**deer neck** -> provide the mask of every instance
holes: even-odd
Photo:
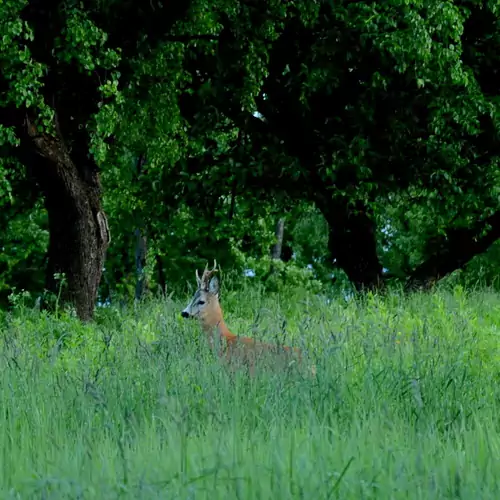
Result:
[[[221,318],[217,325],[216,326],[218,334],[221,338],[224,338],[230,340],[236,338],[235,334],[231,333],[225,322],[223,318],[221,316]]]
[[[228,340],[236,338],[236,335],[232,334],[226,324],[224,320],[222,311],[219,304],[216,304],[208,314],[203,318],[202,323],[202,327],[205,333],[211,338],[215,332],[220,338],[224,338]]]

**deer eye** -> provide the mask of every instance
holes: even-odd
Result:
[[[205,303],[205,301],[201,300],[198,302],[198,305],[204,305]]]

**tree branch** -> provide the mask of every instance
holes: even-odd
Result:
[[[487,250],[494,242],[500,238],[500,210],[484,220],[477,222],[472,228],[457,228],[449,230],[447,234],[441,241],[441,248],[433,255],[417,267],[409,277],[405,288],[410,289],[419,287],[427,289],[435,283],[457,269],[462,269],[471,259]],[[487,226],[492,226],[485,235],[481,236]]]

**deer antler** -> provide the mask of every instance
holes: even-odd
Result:
[[[208,268],[208,263],[207,263],[201,279],[199,278],[198,271],[196,271],[196,274],[200,289],[207,290],[209,289],[209,284],[210,280],[214,274],[218,271],[217,268],[217,264],[215,258],[214,260],[214,265],[213,269],[209,271]]]

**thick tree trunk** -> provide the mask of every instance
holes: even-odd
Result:
[[[375,224],[366,212],[366,208],[360,203],[353,207],[349,204],[349,200],[343,198],[329,203],[322,199],[318,200],[318,205],[329,225],[329,249],[336,266],[344,270],[348,278],[358,291],[378,288],[383,285],[382,266],[378,258],[377,251]]]
[[[428,289],[435,283],[457,269],[461,269],[475,256],[485,252],[494,242],[500,238],[500,210],[486,219],[469,228],[451,229],[440,242],[433,255],[418,266],[409,277],[406,284],[406,289],[413,289],[417,288]],[[488,231],[484,233],[486,227],[490,227]]]
[[[39,156],[39,163],[33,172],[45,196],[45,205],[48,212],[50,236],[48,254],[47,279],[47,288],[52,291],[57,291],[60,284],[56,276],[64,273],[67,286],[61,295],[73,304],[80,319],[86,321],[92,319],[102,273],[106,250],[110,241],[110,236],[106,216],[101,207],[101,188],[97,168],[88,158],[79,158],[74,161],[66,147],[59,133],[56,138],[45,134],[38,134],[34,126],[27,120],[28,137],[22,147],[33,148]],[[75,163],[80,160],[79,169]]]
[[[285,218],[280,218],[277,222],[275,231],[276,241],[272,248],[271,255],[272,260],[281,260],[282,249],[284,236]]]

